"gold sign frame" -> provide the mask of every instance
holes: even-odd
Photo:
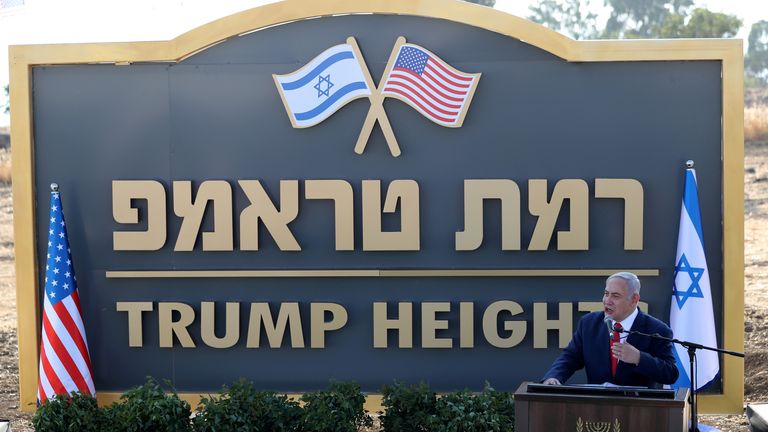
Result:
[[[674,40],[626,40],[576,41],[539,25],[493,9],[455,0],[288,0],[248,10],[211,22],[168,41],[10,46],[10,98],[13,109],[11,124],[13,148],[13,192],[18,324],[20,400],[22,410],[31,411],[35,407],[38,373],[38,352],[40,333],[38,288],[40,260],[36,253],[35,219],[34,151],[31,78],[34,66],[85,64],[129,64],[135,62],[179,62],[207,48],[233,37],[267,27],[302,19],[343,14],[367,13],[418,16],[452,21],[481,28],[520,40],[570,62],[612,62],[697,60],[720,61],[722,65],[722,106],[723,266],[724,270],[723,337],[722,349],[743,351],[744,267],[743,171],[744,167],[743,125],[743,44],[741,40],[726,39]],[[700,408],[702,413],[742,413],[744,364],[742,359],[726,356],[723,360],[723,394],[700,396]],[[99,403],[110,403],[120,396],[116,393],[99,392]],[[380,397],[369,397],[369,404],[372,408],[380,403]],[[185,394],[185,398],[195,403],[199,395]]]

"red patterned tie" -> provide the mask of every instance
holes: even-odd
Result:
[[[620,323],[616,322],[614,326],[614,330],[612,334],[610,341],[610,348],[612,348],[614,344],[618,344],[620,341],[620,332],[623,328]],[[615,376],[616,372],[617,364],[617,358],[613,355],[611,349],[610,356],[611,362],[612,376]]]

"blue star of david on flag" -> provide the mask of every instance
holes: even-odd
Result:
[[[673,293],[677,301],[678,306],[681,310],[688,298],[704,298],[699,282],[704,274],[705,268],[693,267],[690,264],[685,254],[682,254],[675,268],[674,274]],[[678,273],[687,273],[690,279],[690,284],[688,285],[683,284],[680,288],[686,287],[683,289],[679,289],[677,281],[678,279]]]
[[[318,91],[317,97],[325,96],[328,97],[330,90],[334,85],[330,80],[330,74],[324,76],[318,76],[318,80],[317,84],[313,87]],[[325,83],[325,86],[322,85]]]

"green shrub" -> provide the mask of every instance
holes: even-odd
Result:
[[[501,431],[514,431],[515,416],[514,399],[512,392],[502,392],[494,390],[487,382],[483,391],[480,395],[481,398],[488,399],[490,408],[498,417]]]
[[[69,395],[58,395],[41,404],[37,409],[32,419],[33,428],[39,432],[97,432],[105,430],[103,413],[98,407],[96,399],[90,395],[85,395],[78,392],[73,392]]]
[[[193,419],[193,429],[198,432],[232,431],[245,432],[291,432],[300,430],[302,411],[298,402],[273,392],[257,391],[251,382],[240,380],[228,388],[224,387],[223,391],[219,397],[213,396],[202,398],[200,404],[196,409],[196,415]]]
[[[386,385],[382,387],[383,403],[385,411],[380,417],[383,430],[387,432],[422,432],[429,431],[430,420],[436,413],[436,396],[425,383],[410,386],[396,381],[392,386]]]
[[[304,394],[301,399],[304,403],[303,432],[356,432],[360,426],[372,426],[372,419],[363,408],[365,397],[361,392],[358,384],[351,382],[336,382],[332,381],[327,389],[322,391],[316,391]]]
[[[169,432],[184,432],[190,430],[190,416],[191,412],[190,405],[185,401],[181,400],[175,392],[167,394],[153,378],[149,377],[144,385],[126,391],[121,397],[121,402],[110,406],[104,416],[111,422],[110,430],[122,432],[141,432],[146,431]]]
[[[331,382],[326,390],[307,393],[300,398],[304,406],[284,395],[256,390],[252,383],[242,380],[224,388],[220,395],[202,398],[194,419],[190,420],[190,408],[188,403],[180,399],[176,393],[166,394],[154,379],[148,377],[146,384],[124,392],[119,402],[105,409],[98,408],[95,398],[77,393],[56,396],[39,407],[33,418],[33,425],[38,432],[85,432],[98,431],[131,432],[151,431],[164,432],[210,432],[214,431],[263,432],[357,432],[359,428],[372,426],[372,419],[363,408],[366,399],[355,382]],[[396,382],[382,388],[383,402],[386,412],[381,415],[382,429],[387,432],[506,432],[514,430],[514,402],[511,393],[496,391],[487,384],[482,393],[474,394],[466,390],[436,397],[426,384],[410,385]]]
[[[498,392],[487,385],[481,394],[475,395],[466,390],[445,395],[437,400],[437,414],[432,417],[431,430],[435,432],[505,432],[514,430],[514,413],[512,397],[509,393]]]

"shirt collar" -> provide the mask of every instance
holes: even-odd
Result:
[[[632,313],[622,321],[618,321],[621,325],[623,330],[627,331],[631,330],[633,324],[640,310],[636,307]],[[622,333],[620,338],[624,339],[628,336],[626,335],[628,334]],[[618,322],[614,320],[614,325]]]

